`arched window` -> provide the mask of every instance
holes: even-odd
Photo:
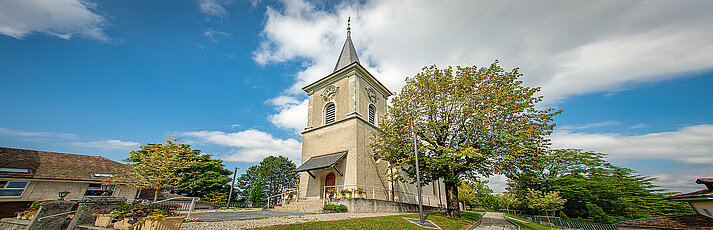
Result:
[[[325,124],[329,124],[334,122],[335,120],[335,104],[330,102],[325,108],[324,113],[325,111]]]
[[[368,120],[371,124],[375,124],[376,114],[376,109],[374,105],[372,104],[370,104],[368,108]]]

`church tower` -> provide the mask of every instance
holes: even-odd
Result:
[[[321,197],[326,187],[354,185],[379,187],[385,190],[390,189],[386,172],[388,165],[384,162],[377,162],[373,157],[373,152],[370,146],[372,133],[378,128],[380,116],[385,114],[387,98],[393,94],[361,65],[351,38],[350,24],[347,28],[347,36],[333,72],[321,79],[302,88],[309,95],[308,118],[307,126],[303,132],[302,153],[302,164],[297,170],[300,174],[300,198]]]
[[[394,95],[361,65],[351,38],[351,29],[348,23],[346,39],[333,72],[321,79],[304,87],[309,97],[307,128],[302,132],[302,153],[301,164],[296,170],[300,175],[298,199],[317,201],[325,196],[325,192],[330,190],[334,191],[360,189],[366,192],[363,198],[368,199],[417,204],[417,186],[413,183],[404,183],[389,179],[389,163],[375,158],[371,145],[373,136],[379,127],[380,121],[386,113],[386,105],[388,97]],[[422,188],[425,205],[438,206],[445,195],[441,181],[434,183],[430,183]],[[361,207],[356,210],[385,211],[383,206]],[[401,206],[393,205],[386,210],[398,211]],[[317,203],[320,209],[324,200]]]

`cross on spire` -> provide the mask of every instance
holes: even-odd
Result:
[[[359,60],[350,35],[351,35],[350,17],[348,18],[347,33],[347,37],[339,57],[336,65],[333,72],[334,72],[355,62],[359,62]]]

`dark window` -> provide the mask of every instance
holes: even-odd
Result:
[[[374,124],[375,124],[375,122],[376,110],[374,105],[369,105],[368,112],[368,117],[369,123]]]
[[[101,188],[102,184],[89,184],[89,185],[85,193],[85,196],[100,196],[104,193],[103,192]],[[110,195],[111,196],[113,194],[114,190],[112,190],[114,189],[110,190],[108,195]]]
[[[20,197],[29,183],[29,182],[7,181],[0,181],[0,197]]]
[[[329,124],[335,121],[335,105],[332,103],[331,103],[327,105],[325,109],[325,124]]]

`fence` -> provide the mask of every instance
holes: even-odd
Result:
[[[572,229],[593,230],[615,230],[624,229],[611,224],[607,224],[577,221],[563,220],[559,217],[545,216],[540,216],[524,215],[515,213],[510,210],[510,214],[521,218],[531,222],[547,226],[551,226],[555,227]]]

